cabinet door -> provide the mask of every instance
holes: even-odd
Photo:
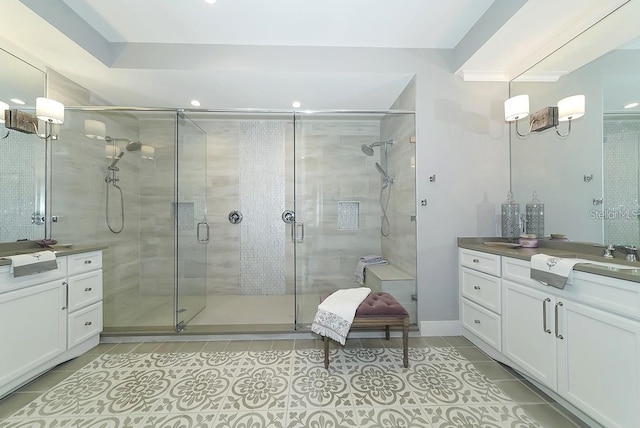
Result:
[[[537,290],[508,281],[502,280],[502,335],[503,354],[517,364],[520,368],[543,384],[555,390],[556,386],[556,344],[554,318],[554,312],[555,298]]]
[[[58,280],[6,293],[0,294],[0,345],[2,349],[0,353],[0,385],[4,385],[20,376],[24,375],[66,350],[66,312],[63,308],[65,299],[63,282]]]
[[[558,340],[558,393],[606,427],[640,427],[640,322],[635,321],[580,304],[568,301],[562,301],[562,309],[559,313],[560,328],[563,338]]]

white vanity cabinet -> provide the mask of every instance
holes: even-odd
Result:
[[[599,275],[576,271],[563,290],[548,286],[530,278],[530,261],[501,256],[501,316],[502,348],[500,353],[493,355],[500,361],[515,368],[547,388],[576,409],[606,427],[640,427],[640,283],[616,279]],[[486,345],[495,346],[490,342],[476,344],[487,349]],[[464,289],[464,277],[461,275],[461,294]],[[466,327],[463,314],[460,321]],[[477,341],[477,337],[469,336],[470,340]],[[468,299],[462,294],[461,301]]]
[[[94,336],[98,335],[102,330],[102,298],[103,294],[102,285],[102,255],[100,251],[96,251],[67,256],[68,272],[68,344],[70,348],[77,345]]]
[[[633,283],[581,272],[575,272],[573,286],[568,286],[567,293],[584,291],[585,282],[598,283],[603,294],[610,292],[612,307],[602,309],[579,301],[581,296],[577,296],[575,301],[565,297],[558,297],[558,337],[556,342],[557,350],[557,392],[565,399],[607,427],[640,427],[640,318],[630,318],[617,313],[611,308],[623,302],[616,300],[616,289],[625,288],[630,299],[627,303],[636,305],[636,309],[640,311],[640,283]],[[614,289],[608,286],[613,283]]]
[[[102,330],[102,285],[101,250],[70,255],[57,258],[58,269],[15,278],[10,271],[10,265],[0,266],[0,361],[0,398],[58,364],[81,355],[99,343],[99,335]]]
[[[460,281],[460,317],[463,327],[478,337],[498,351],[502,348],[501,320],[500,267],[500,256],[465,249],[461,249],[459,253],[460,265],[459,277]]]

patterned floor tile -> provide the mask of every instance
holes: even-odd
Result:
[[[396,408],[357,408],[357,414],[359,423],[358,427],[375,428],[385,428],[390,427],[405,428],[427,428],[431,427],[427,420],[426,414],[422,408],[416,407],[403,407]]]
[[[434,407],[426,407],[424,410],[432,427],[437,428],[468,427],[499,428],[505,427],[516,428],[540,428],[539,424],[525,412],[521,406],[513,404],[492,404],[494,405],[466,406]]]
[[[159,352],[151,353],[101,354],[1,422],[0,428],[59,428],[68,426],[99,428],[176,427],[185,428],[218,427],[222,428],[371,427],[437,427],[480,426],[539,427],[537,423],[459,352],[454,347],[414,347],[409,349],[410,365],[405,369],[402,364],[402,348],[332,348],[330,370],[325,370],[323,349],[244,351]]]

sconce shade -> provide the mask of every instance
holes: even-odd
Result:
[[[9,109],[9,105],[6,103],[0,101],[0,123],[5,123],[5,110],[7,110]]]
[[[104,140],[106,135],[106,126],[104,122],[96,120],[88,119],[84,121],[85,137],[92,139]]]
[[[557,104],[558,110],[558,121],[568,121],[573,120],[579,118],[583,116],[585,112],[585,95],[575,95],[559,100]]]
[[[110,159],[114,158],[118,154],[120,150],[118,146],[110,144],[106,144],[105,147],[105,156]]]
[[[57,101],[50,99],[42,97],[38,97],[36,100],[36,115],[38,119],[51,123],[56,124],[60,124],[64,123],[64,105]]]
[[[146,145],[142,145],[141,148],[141,158],[150,160],[154,159],[155,155],[155,148],[151,146]]]
[[[527,117],[529,114],[529,95],[518,95],[508,99],[504,102],[505,114],[505,121],[509,122],[518,120]]]

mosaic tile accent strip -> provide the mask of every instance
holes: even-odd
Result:
[[[240,254],[240,294],[260,295],[285,294],[285,223],[280,219],[285,206],[285,121],[242,121],[240,127],[240,210],[243,214],[243,220],[240,224],[241,249]]]
[[[402,368],[402,349],[333,349],[329,371],[323,368],[323,353],[321,349],[248,352],[151,353],[103,354],[0,423],[0,428],[73,426],[92,427],[218,427],[222,428],[259,427],[452,427],[456,426],[509,427],[537,427],[541,426],[467,360],[454,348],[410,348],[410,368]]]
[[[640,222],[638,216],[640,210],[638,188],[640,177],[638,162],[640,158],[640,120],[605,120],[603,126],[604,139],[603,144],[603,192],[605,196],[603,209],[604,231],[604,242],[628,243],[632,244],[640,242]]]
[[[31,216],[35,211],[44,211],[44,163],[45,147],[43,142],[33,135],[14,131],[10,131],[6,139],[3,139],[0,145],[0,168],[3,172],[0,176],[0,188],[2,188],[2,197],[0,201],[0,214],[2,218],[0,225],[0,242],[7,242],[22,239],[42,239],[44,235],[44,226],[32,224]],[[0,136],[4,136],[8,132],[4,126],[0,124]]]

